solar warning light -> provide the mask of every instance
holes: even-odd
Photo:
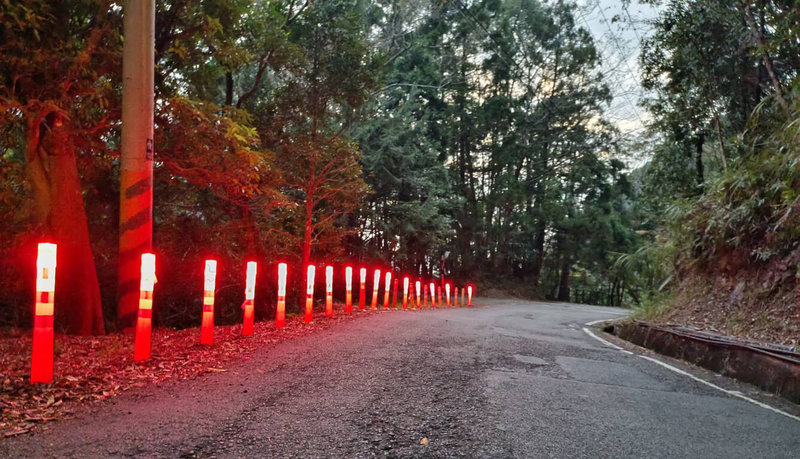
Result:
[[[348,266],[345,269],[346,292],[345,313],[348,314],[352,314],[352,267]]]
[[[326,268],[326,308],[325,313],[326,317],[333,317],[333,302],[332,298],[333,286],[333,267],[329,265]]]
[[[391,281],[392,275],[391,271],[386,271],[385,276],[385,290],[383,302],[383,309],[389,309],[389,297],[391,285]]]
[[[278,263],[278,296],[277,301],[275,325],[277,329],[284,328],[285,326],[285,314],[286,292],[287,275],[288,267],[286,263]]]
[[[374,272],[373,285],[373,292],[372,296],[371,309],[377,309],[378,296],[378,292],[380,283],[380,278],[381,270],[377,268]]]
[[[407,310],[408,308],[408,297],[409,281],[409,277],[405,276],[403,280],[403,297],[402,304],[403,310]]]
[[[242,336],[249,336],[253,335],[254,317],[254,298],[257,269],[257,264],[254,260],[246,263],[245,299],[242,305],[243,313],[243,319]]]
[[[312,321],[313,311],[313,295],[314,287],[315,269],[315,265],[312,264],[307,266],[307,272],[306,276],[307,284],[306,293],[305,310],[304,319],[305,323],[309,323]]]
[[[367,269],[362,267],[360,270],[360,286],[359,307],[360,311],[365,309],[366,287],[366,283]]]
[[[149,360],[151,356],[151,337],[152,315],[153,295],[154,285],[156,281],[155,270],[155,255],[152,253],[143,253],[141,256],[140,279],[140,288],[139,305],[135,338],[134,359],[137,362]]]
[[[36,284],[34,318],[30,383],[52,383],[53,379],[54,319],[54,293],[56,266],[57,245],[52,243],[38,243],[36,266]]]
[[[205,260],[204,271],[204,280],[203,305],[201,323],[201,332],[200,343],[206,345],[212,345],[214,336],[214,313],[215,291],[215,285],[217,270],[217,261],[212,259]]]

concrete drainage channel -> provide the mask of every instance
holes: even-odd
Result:
[[[603,330],[630,342],[668,356],[684,360],[723,375],[755,385],[762,389],[776,394],[796,404],[800,404],[800,354],[787,346],[772,345],[736,340],[724,336],[682,328],[671,328],[655,326],[644,322],[635,321],[609,324],[604,326]]]

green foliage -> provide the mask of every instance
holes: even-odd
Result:
[[[673,237],[681,248],[685,263],[696,260],[707,263],[733,251],[744,253],[741,263],[763,263],[775,256],[781,256],[797,248],[800,235],[800,217],[798,213],[800,202],[800,153],[798,121],[793,119],[782,126],[752,149],[750,153],[731,164],[729,170],[711,183],[707,192],[699,199],[676,209],[673,222],[669,227]]]
[[[692,2],[668,1],[655,24],[655,33],[647,39],[640,59],[644,70],[644,85],[657,93],[647,104],[653,116],[653,156],[641,172],[642,190],[640,205],[648,221],[661,226],[656,238],[640,249],[653,254],[643,267],[658,267],[659,277],[668,274],[676,286],[688,276],[752,280],[753,274],[766,267],[777,266],[797,255],[800,232],[800,155],[797,118],[800,108],[798,71],[800,64],[796,46],[800,9],[790,1],[736,2],[707,0]],[[620,261],[636,260],[639,255],[631,254]],[[786,288],[786,283],[779,282],[769,288]],[[671,304],[672,299],[653,304]]]
[[[610,160],[616,151],[614,130],[602,119],[609,94],[597,69],[598,55],[589,33],[576,25],[574,3],[525,0],[496,2],[456,2],[430,5],[414,2],[386,2],[372,15],[374,43],[389,58],[384,72],[385,86],[376,96],[369,117],[354,130],[364,151],[364,166],[374,193],[362,215],[368,250],[391,254],[391,259],[407,271],[494,283],[512,279],[532,286],[527,293],[547,297],[570,296],[571,281],[586,299],[593,292],[605,292],[615,281],[613,272],[614,252],[627,252],[636,238],[630,223],[630,189],[619,161]],[[619,302],[619,297],[595,294],[598,302]]]

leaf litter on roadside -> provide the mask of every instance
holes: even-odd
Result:
[[[327,328],[341,321],[368,315],[375,312],[367,312],[351,316],[339,315],[331,319],[318,316],[312,324],[304,324],[300,317],[288,320],[284,329],[276,330],[273,322],[256,322],[253,337],[241,337],[241,325],[215,327],[214,346],[200,345],[198,328],[179,330],[160,328],[153,329],[152,346],[152,360],[138,364],[133,361],[133,335],[129,333],[92,337],[72,336],[57,334],[55,338],[54,380],[52,384],[31,385],[29,381],[31,346],[31,331],[12,330],[0,331],[0,436],[7,438],[29,432],[43,423],[61,418],[83,404],[112,397],[130,389],[171,380],[188,379],[204,374],[226,372],[224,364],[238,358],[242,358],[261,347],[307,335]]]

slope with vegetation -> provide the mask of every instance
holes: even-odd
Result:
[[[642,171],[643,203],[657,228],[652,242],[624,261],[643,269],[659,271],[670,279],[661,297],[652,297],[646,315],[651,318],[762,340],[780,341],[797,346],[800,333],[800,289],[796,280],[800,272],[800,79],[799,33],[800,29],[800,7],[795,1],[665,1],[663,12],[654,25],[654,34],[645,42],[641,56],[645,86],[655,93],[646,103],[654,117],[652,158]]]

